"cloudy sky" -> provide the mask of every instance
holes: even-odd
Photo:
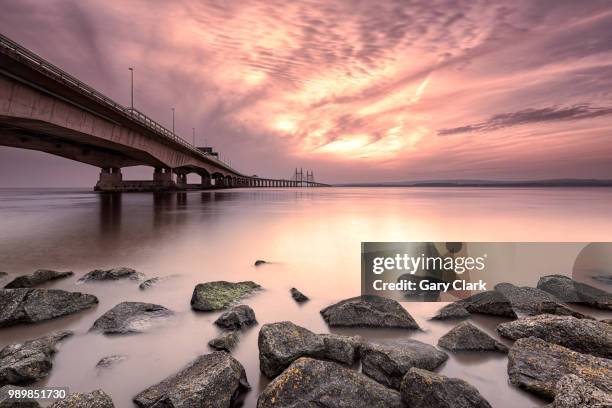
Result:
[[[242,0],[124,1],[37,1],[4,2],[0,16],[0,31],[120,102],[129,105],[129,66],[135,67],[135,107],[171,127],[171,106],[176,108],[177,131],[190,140],[193,126],[197,129],[199,144],[212,144],[242,172],[287,178],[296,166],[313,169],[318,180],[329,182],[383,181],[463,178],[480,179],[520,179],[575,177],[612,178],[612,5],[610,1],[568,0],[493,2],[469,0],[413,1]],[[0,185],[93,185],[98,169],[35,152],[0,147]],[[134,169],[126,175],[149,177],[150,169]]]

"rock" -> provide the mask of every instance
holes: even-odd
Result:
[[[8,273],[1,271],[0,272],[0,279],[4,278],[4,277],[8,276]]]
[[[41,408],[40,404],[36,400],[30,399],[20,399],[18,402],[13,399],[9,399],[9,390],[25,390],[25,388],[9,385],[4,386],[0,387],[0,408]]]
[[[588,382],[607,393],[612,393],[612,360],[592,356],[576,352],[562,346],[550,343],[535,337],[518,339],[511,348],[508,355],[508,374],[512,384],[528,391],[546,398],[553,399],[556,393],[556,384],[564,375],[573,374]]]
[[[217,351],[199,357],[178,373],[171,376],[159,383],[148,388],[134,397],[134,402],[141,408],[153,407],[157,408],[168,407],[181,408],[199,407],[222,408],[230,407],[232,403],[241,392],[250,389],[243,366],[227,352]]]
[[[9,344],[0,351],[0,386],[9,384],[14,385],[26,385],[35,382],[48,376],[52,368],[52,359],[57,351],[56,346],[60,341],[74,334],[68,331],[54,333],[49,335],[20,343]]]
[[[65,399],[57,401],[49,406],[48,408],[113,408],[115,407],[110,396],[101,390],[96,390],[89,393],[75,393],[68,395]]]
[[[367,343],[361,345],[360,352],[362,367],[362,372],[380,383],[388,387],[399,390],[401,381],[410,368],[415,367],[433,371],[447,360],[448,355],[432,346],[416,340],[406,339],[383,344]]]
[[[294,362],[279,376],[267,385],[258,398],[257,407],[262,408],[276,407],[280,408],[287,407],[368,408],[374,407],[399,408],[403,406],[400,399],[399,393],[386,387],[355,371],[344,367],[336,363],[307,358],[300,358]]]
[[[323,358],[325,354],[325,344],[323,338],[307,329],[296,325],[288,321],[265,324],[261,327],[259,334],[258,341],[260,368],[261,372],[270,378],[274,378],[290,365],[294,361],[300,357],[304,357]]]
[[[111,356],[102,357],[96,365],[97,368],[109,368],[127,359],[127,357],[122,355],[109,355]]]
[[[587,316],[572,310],[564,306],[552,295],[540,289],[529,287],[519,287],[509,283],[500,283],[495,286],[495,290],[499,292],[510,301],[512,308],[517,315],[522,314],[531,315],[544,314],[569,315],[581,318],[587,318]]]
[[[143,279],[144,274],[137,271],[131,268],[122,267],[105,270],[97,269],[89,272],[78,280],[83,282],[96,281],[119,280],[121,279],[138,280]]]
[[[64,278],[69,277],[73,275],[73,271],[61,272],[56,271],[52,270],[40,269],[32,273],[33,274],[19,276],[7,284],[4,288],[30,288],[47,282]]]
[[[570,316],[560,316],[545,314],[527,317],[514,321],[500,324],[496,329],[501,336],[514,340],[529,337],[537,337],[548,342],[558,344],[578,352],[591,354],[595,356],[612,359],[612,326],[598,321],[586,319],[580,319]]]
[[[329,360],[339,362],[348,365],[352,365],[358,360],[360,347],[364,343],[364,339],[359,336],[349,336],[334,334],[320,334],[319,336],[323,341],[325,348],[323,358]]]
[[[246,305],[240,305],[232,308],[222,314],[214,323],[223,328],[230,330],[238,330],[258,323],[252,308]]]
[[[513,318],[517,317],[516,313],[515,313],[509,300],[500,293],[495,291],[488,291],[482,292],[456,302],[462,305],[469,313],[473,313],[498,316]]]
[[[567,276],[559,275],[548,275],[540,278],[536,287],[551,294],[561,301],[569,303],[579,303],[596,308],[606,310],[612,310],[612,294],[589,285],[575,281]]]
[[[100,331],[106,334],[124,334],[141,333],[149,329],[162,323],[162,319],[166,318],[175,314],[170,310],[160,305],[138,302],[122,302],[117,305],[105,313],[94,322],[91,331]]]
[[[477,389],[462,379],[455,378],[451,378],[418,368],[411,368],[402,380],[400,389],[402,401],[410,408],[491,408],[491,406],[482,396]]]
[[[508,353],[508,347],[493,338],[469,322],[463,322],[452,329],[438,340],[438,346],[453,351],[496,351],[504,353]]]
[[[611,324],[612,324],[612,319],[605,319],[601,320],[602,323]]]
[[[160,282],[162,278],[158,277],[153,277],[155,278],[151,278],[144,281],[139,285],[139,289],[144,290],[145,290],[154,286]]]
[[[397,301],[390,299],[377,296],[365,295],[367,296],[354,297],[329,306],[321,310],[321,314],[330,327],[366,327],[420,329],[418,325],[412,317]]]
[[[191,305],[194,310],[203,311],[209,311],[225,309],[233,303],[257,290],[261,288],[261,286],[251,281],[247,281],[235,283],[223,281],[216,281],[214,282],[209,282],[196,285],[191,300]]]
[[[54,289],[33,289],[21,288],[19,289],[0,289],[0,327],[4,327],[21,323],[34,323],[67,315],[92,307],[98,303],[98,299],[93,295]]]
[[[211,347],[217,350],[224,350],[229,352],[235,348],[239,341],[239,337],[238,332],[234,331],[228,331],[230,332],[225,332],[209,341],[208,344]]]
[[[554,402],[546,407],[551,408],[574,408],[578,407],[589,408],[599,408],[612,407],[612,394],[606,393],[575,375],[566,375],[560,379],[556,386],[556,394]]]
[[[591,277],[594,280],[608,285],[612,285],[612,275],[596,275]]]
[[[441,320],[462,319],[469,318],[470,314],[463,304],[456,302],[447,305],[442,308],[438,312],[431,320]]]
[[[295,288],[291,288],[290,291],[292,297],[296,302],[301,303],[309,300],[309,298],[297,289]]]
[[[267,263],[265,260],[256,260],[254,264],[254,266],[258,266],[263,265]]]

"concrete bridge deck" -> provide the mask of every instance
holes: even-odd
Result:
[[[257,187],[318,187],[327,185],[310,181],[262,178],[243,174],[221,160],[209,149],[202,150],[190,144],[179,136],[137,110],[125,107],[4,36],[0,34],[0,145],[41,151],[102,168],[95,189],[99,191],[148,191],[195,188],[199,185],[187,185],[187,174],[196,173],[201,176],[200,188]],[[154,168],[152,180],[142,181],[128,181],[122,179],[121,168],[146,164]]]

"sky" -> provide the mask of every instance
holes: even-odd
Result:
[[[130,105],[129,67],[134,67],[136,108],[171,128],[173,106],[176,110],[176,131],[189,141],[195,127],[199,145],[212,145],[242,173],[271,177],[289,177],[297,166],[314,171],[316,181],[332,183],[448,179],[485,179],[612,178],[612,2],[589,0],[556,0],[497,2],[474,0],[369,0],[333,1],[321,0],[161,1],[24,0],[4,3],[0,15],[1,32],[121,103]],[[37,152],[0,147],[0,186],[92,186],[97,178],[97,168]],[[124,178],[151,178],[151,168],[123,169]]]

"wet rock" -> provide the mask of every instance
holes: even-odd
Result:
[[[601,320],[601,322],[608,324],[612,324],[612,319],[605,319]]]
[[[229,331],[222,334],[214,338],[208,342],[208,345],[214,349],[219,350],[224,350],[229,352],[235,348],[239,341],[239,337],[238,332],[234,331]]]
[[[490,408],[491,406],[482,396],[476,388],[462,379],[455,378],[451,378],[418,368],[411,368],[403,378],[401,384],[401,399],[411,408]]]
[[[21,323],[34,323],[67,315],[92,307],[98,303],[98,299],[93,295],[54,289],[31,289],[21,288],[19,289],[0,289],[0,327],[4,327]]]
[[[225,309],[233,303],[257,290],[261,288],[261,286],[251,281],[247,281],[234,283],[223,281],[216,281],[214,282],[209,282],[196,285],[191,300],[191,305],[194,310],[203,311],[209,311]]]
[[[349,336],[333,334],[320,334],[319,337],[323,340],[325,348],[323,358],[326,359],[342,363],[348,365],[352,365],[358,360],[360,347],[364,343],[364,339],[359,336]]]
[[[468,322],[463,322],[452,329],[438,340],[438,346],[453,351],[496,351],[504,353],[508,353],[508,347],[496,340],[480,329]]]
[[[361,296],[344,300],[321,310],[321,314],[329,326],[348,327],[366,327],[420,329],[418,325],[412,317],[397,301],[377,296]]]
[[[433,371],[447,360],[448,355],[434,347],[416,340],[406,339],[383,344],[367,343],[361,345],[360,352],[363,373],[384,385],[391,388],[399,390],[401,381],[410,368],[415,367]]]
[[[470,314],[463,304],[456,302],[447,305],[442,308],[438,312],[431,320],[441,320],[464,319],[469,318]]]
[[[106,334],[123,334],[140,333],[160,324],[166,318],[175,314],[170,310],[160,305],[138,302],[122,302],[117,305],[108,311],[95,321],[91,329],[93,331],[100,331]]]
[[[263,265],[268,263],[267,261],[263,260],[256,260],[254,264],[254,266],[258,266]]]
[[[556,394],[554,402],[546,407],[549,408],[574,408],[578,407],[589,408],[599,408],[612,407],[612,394],[606,393],[575,375],[567,375],[560,379],[556,386]]]
[[[473,313],[498,316],[513,318],[516,318],[517,316],[509,300],[500,293],[496,291],[485,291],[487,292],[482,292],[456,302],[462,305],[469,313]]]
[[[73,275],[73,271],[61,272],[56,271],[52,270],[40,269],[32,273],[33,274],[19,276],[7,284],[4,288],[30,288],[47,282],[64,278],[69,277]]]
[[[98,269],[91,271],[78,280],[85,282],[94,281],[99,281],[118,280],[122,279],[137,280],[135,281],[142,279],[145,275],[131,268],[121,267],[106,270]]]
[[[540,289],[529,287],[519,287],[509,283],[500,283],[495,286],[495,290],[501,294],[510,301],[512,308],[518,316],[520,314],[533,315],[544,314],[569,315],[581,318],[587,318],[587,316],[574,311],[559,303],[558,299],[546,292]]]
[[[580,319],[570,316],[543,315],[526,317],[515,321],[500,324],[496,329],[501,336],[514,340],[529,337],[537,337],[551,343],[558,344],[578,352],[591,354],[598,357],[612,358],[612,326],[598,321],[587,319]]]
[[[210,353],[199,357],[178,373],[171,376],[159,383],[148,388],[134,397],[134,402],[141,408],[153,407],[158,408],[167,407],[184,408],[195,407],[228,408],[241,392],[250,389],[243,366],[228,353],[221,351]]]
[[[110,368],[123,361],[127,359],[127,357],[122,355],[111,355],[102,358],[99,361],[96,365],[97,368]]]
[[[591,277],[594,280],[605,284],[612,285],[612,275],[596,275]]]
[[[8,276],[8,273],[1,271],[0,272],[0,279],[4,278],[4,277]]]
[[[561,301],[569,303],[579,303],[599,309],[612,310],[612,294],[589,285],[575,281],[567,276],[559,275],[548,275],[540,278],[536,287],[551,294]]]
[[[252,308],[246,305],[238,305],[223,313],[219,317],[214,323],[223,328],[230,330],[239,330],[246,327],[257,324],[255,314]]]
[[[508,374],[512,384],[528,391],[546,398],[553,399],[557,391],[555,386],[559,380],[566,375],[573,374],[607,393],[612,393],[612,360],[592,356],[576,352],[562,346],[547,342],[535,337],[518,339],[511,348],[508,355]]]
[[[159,277],[155,277],[146,280],[141,283],[140,282],[139,289],[144,290],[148,289],[154,286],[160,282],[161,282],[161,278]]]
[[[323,358],[325,354],[325,344],[323,338],[307,329],[296,325],[288,321],[280,322],[263,325],[260,330],[258,340],[260,368],[261,372],[270,378],[274,378],[290,365],[294,361],[300,357],[304,357]]]
[[[344,367],[336,363],[307,358],[299,358],[265,388],[258,398],[257,408],[279,407],[312,407],[343,408],[347,407],[356,408],[369,408],[374,407],[397,408],[402,407],[399,393],[386,387],[355,371]]]
[[[25,390],[25,388],[10,385],[6,385],[0,388],[0,408],[41,408],[40,404],[35,400],[31,399],[21,400],[18,402],[13,399],[9,399],[9,394],[7,393],[11,390]]]
[[[48,408],[113,408],[115,407],[110,396],[101,390],[96,390],[89,393],[75,393],[68,395],[65,399],[57,401],[49,406]]]
[[[14,385],[26,385],[47,377],[52,368],[52,359],[57,351],[56,346],[60,341],[72,335],[71,331],[55,332],[49,335],[20,343],[9,344],[0,351],[0,386],[9,384]]]
[[[296,302],[301,303],[309,300],[309,298],[297,289],[295,288],[291,288],[290,291],[292,297]]]

